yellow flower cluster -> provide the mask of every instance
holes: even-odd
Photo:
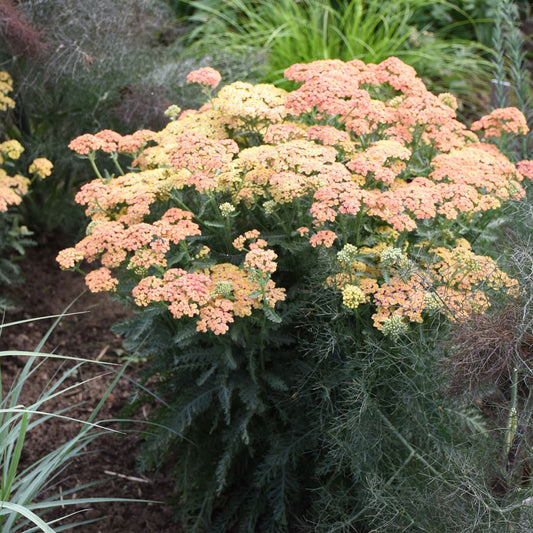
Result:
[[[24,150],[24,148],[19,141],[13,139],[0,143],[0,151],[2,155],[6,158],[13,160],[19,159]]]
[[[7,170],[1,167],[10,160],[10,166],[12,166],[12,162],[18,160],[24,151],[22,144],[17,139],[8,139],[0,143],[0,213],[1,212],[6,212],[10,206],[19,205],[22,201],[23,196],[28,192],[31,183],[30,179],[18,173],[13,175],[9,174]],[[8,95],[12,90],[12,78],[5,72],[0,70],[0,111],[4,111],[15,106],[15,102]],[[51,174],[53,166],[51,162],[44,158],[36,158],[28,169],[29,173],[43,179]],[[2,130],[0,121],[0,131]]]
[[[44,158],[36,158],[29,167],[28,171],[29,173],[38,177],[44,179],[52,174],[53,165],[48,159]]]
[[[358,309],[359,305],[366,301],[366,296],[362,289],[358,286],[350,284],[346,284],[342,290],[343,303],[347,308],[354,309]]]
[[[248,126],[257,131],[263,131],[269,124],[281,122],[287,114],[285,106],[286,91],[269,84],[252,85],[244,82],[236,82],[222,88],[211,103],[212,107],[220,113],[223,121],[228,128],[238,129],[244,126]]]
[[[12,92],[13,87],[11,75],[4,71],[0,71],[0,111],[5,111],[9,108],[15,108],[15,101],[7,95]]]

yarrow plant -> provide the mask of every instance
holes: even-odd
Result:
[[[278,436],[285,432],[302,383],[296,360],[307,360],[302,349],[313,333],[305,327],[314,308],[319,322],[326,312],[315,303],[327,294],[330,320],[343,316],[349,336],[360,335],[371,326],[394,339],[438,313],[454,321],[488,309],[493,293],[519,294],[519,284],[500,269],[493,258],[475,253],[471,243],[481,230],[483,219],[506,202],[524,197],[523,181],[533,178],[531,161],[514,164],[487,140],[501,132],[525,134],[528,126],[518,109],[497,110],[469,127],[456,118],[457,101],[451,94],[431,94],[413,69],[393,56],[378,64],[327,59],[289,67],[284,76],[300,86],[291,92],[266,84],[232,83],[215,92],[221,77],[208,67],[188,74],[188,81],[200,84],[209,100],[198,110],[169,110],[170,123],[160,132],[142,131],[124,137],[108,130],[74,139],[69,147],[90,161],[98,178],[83,186],[76,197],[90,219],[86,236],[73,247],[60,252],[57,259],[63,269],[81,269],[85,262],[98,264],[85,277],[90,291],[110,291],[139,310],[137,325],[124,328],[133,343],[146,342],[146,352],[154,357],[154,372],[162,372],[162,390],[176,402],[168,416],[176,431],[206,442],[220,455],[202,462],[191,448],[176,461],[182,490],[191,490],[186,473],[195,468],[206,481],[194,485],[199,499],[183,507],[200,516],[198,526],[210,524],[217,511],[217,498],[225,489],[249,482],[255,487],[248,524],[261,528],[260,516],[286,526],[296,490],[285,474],[296,446],[277,464],[272,455],[283,444],[262,441],[267,426]],[[117,175],[102,174],[96,166],[96,152],[106,152],[116,164]],[[218,517],[230,525],[237,507],[230,507]],[[276,498],[274,486],[283,477],[287,492]],[[218,401],[220,413],[209,419],[207,409]],[[123,170],[123,157],[131,157],[131,165]]]

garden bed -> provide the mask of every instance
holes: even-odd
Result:
[[[5,323],[61,313],[74,300],[81,295],[69,312],[86,312],[63,318],[46,343],[44,350],[71,356],[121,363],[121,339],[110,331],[110,326],[126,314],[121,306],[103,294],[92,294],[86,291],[82,277],[72,272],[62,272],[54,261],[58,248],[55,242],[50,241],[28,250],[27,256],[21,263],[23,283],[11,291],[11,296],[18,304],[17,310],[6,313]],[[135,468],[135,458],[139,443],[137,427],[128,426],[129,433],[124,436],[112,433],[99,438],[92,445],[91,454],[80,457],[70,464],[61,477],[60,488],[53,488],[57,492],[99,480],[105,482],[78,493],[78,498],[93,497],[128,498],[162,501],[171,493],[171,481],[163,474],[138,475]],[[99,522],[82,527],[85,533],[108,532],[156,531],[161,533],[179,531],[171,519],[171,511],[163,504],[111,502],[95,505],[83,515],[87,518],[104,517]],[[55,420],[38,426],[28,434],[23,453],[23,464],[30,464],[78,432],[80,424]],[[50,409],[56,410],[80,403],[69,415],[81,419],[86,419],[102,397],[113,377],[109,374],[84,384],[70,395],[61,395]],[[5,328],[0,339],[2,350],[33,350],[53,323],[50,319]],[[99,420],[118,417],[133,388],[127,379],[121,379],[104,405],[99,416]],[[61,364],[56,360],[49,360],[38,374],[25,384],[24,403],[34,400]],[[22,358],[14,357],[2,361],[3,384],[7,386],[24,362]],[[84,365],[80,381],[105,374],[100,365]],[[130,367],[127,372],[132,378],[137,369]],[[66,508],[59,513],[67,515],[72,509]],[[81,520],[78,514],[73,520]]]
[[[487,6],[461,10],[453,3],[434,6],[413,0],[381,4],[362,0],[281,2],[277,11],[267,2],[214,2],[207,8],[169,6],[153,11],[147,0],[131,0],[131,16],[110,2],[96,10],[103,21],[73,9],[62,19],[63,0],[40,6],[0,0],[8,24],[0,24],[0,41],[8,44],[0,73],[0,111],[8,111],[0,131],[0,239],[0,282],[21,278],[18,286],[1,294],[17,303],[3,318],[2,338],[0,428],[0,531],[28,531],[29,520],[45,531],[123,532],[344,531],[532,531],[531,452],[533,301],[531,238],[533,181],[531,87],[521,19],[524,0],[491,0]],[[15,50],[17,33],[33,36],[41,51]],[[153,397],[134,386],[140,378]],[[49,31],[52,20],[67,33]],[[320,28],[303,36],[300,27]],[[55,499],[53,513],[41,512]],[[31,247],[27,227],[39,245]],[[488,20],[477,25],[478,10]]]

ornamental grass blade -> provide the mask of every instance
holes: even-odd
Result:
[[[18,504],[2,501],[0,504],[0,516],[4,515],[8,513],[14,513],[22,515],[30,521],[38,526],[40,530],[46,533],[55,533],[55,530],[53,529],[37,515],[31,511],[26,507]]]
[[[8,468],[6,483],[2,479],[2,484],[1,499],[4,500],[9,498],[18,467],[27,430],[29,419],[28,413],[24,413],[21,420],[20,428],[13,453],[8,462],[9,464],[9,470]]]

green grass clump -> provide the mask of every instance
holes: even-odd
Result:
[[[231,0],[223,3],[206,0],[196,0],[188,3],[196,9],[188,21],[197,24],[187,37],[189,46],[199,51],[219,48],[222,42],[225,49],[237,53],[245,54],[252,50],[259,50],[266,54],[265,81],[278,82],[282,79],[284,69],[292,64],[320,59],[337,59],[347,60],[358,58],[366,62],[377,63],[390,56],[396,56],[413,66],[433,91],[449,90],[466,100],[473,98],[473,89],[485,90],[488,83],[489,62],[482,56],[488,50],[478,42],[470,39],[455,37],[453,27],[444,26],[436,30],[424,23],[423,16],[428,6],[427,0],[376,1],[352,0],[295,2],[291,0],[272,2],[264,0]],[[469,72],[468,82],[464,78],[464,72]]]
[[[72,517],[84,511],[77,510],[66,514],[62,511],[67,506],[85,506],[100,502],[110,501],[110,498],[83,498],[75,495],[92,484],[75,487],[61,492],[59,487],[61,479],[69,463],[76,458],[88,453],[87,449],[100,435],[113,431],[104,421],[97,422],[96,418],[102,406],[123,372],[118,372],[87,420],[74,419],[69,413],[76,405],[60,409],[48,407],[57,399],[81,388],[95,377],[83,381],[79,376],[80,369],[87,364],[97,364],[109,368],[108,363],[100,363],[78,358],[43,352],[44,344],[62,316],[45,318],[58,318],[32,352],[6,350],[0,352],[0,359],[12,357],[24,358],[25,362],[9,387],[5,388],[0,384],[0,532],[7,533],[38,531],[52,533],[82,527],[96,519],[72,521]],[[22,464],[22,457],[27,436],[39,426],[56,419],[79,423],[79,432],[64,442],[57,442],[52,449],[30,464]],[[44,362],[50,357],[74,364],[68,368],[61,368],[43,389],[37,398],[25,404],[24,392],[26,385],[38,375]],[[32,319],[4,324],[1,328],[29,323]],[[54,518],[47,518],[53,512]]]

